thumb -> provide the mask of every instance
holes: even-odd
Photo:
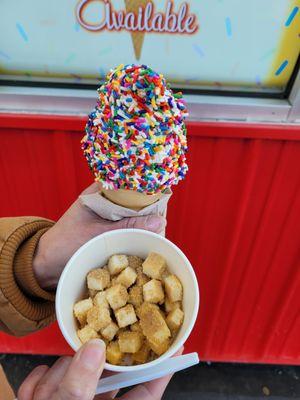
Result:
[[[59,399],[70,400],[74,399],[88,400],[94,397],[98,381],[104,368],[105,358],[105,345],[103,341],[99,339],[95,339],[90,341],[81,347],[74,357],[69,368],[59,386],[55,399]]]
[[[167,221],[166,220],[166,219],[160,216],[156,215],[150,215],[148,216],[137,217],[125,218],[123,219],[114,224],[114,228],[117,229],[125,229],[132,228],[148,230],[153,232],[158,233],[162,232],[166,226]]]

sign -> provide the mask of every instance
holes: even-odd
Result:
[[[143,63],[162,73],[175,85],[195,88],[234,89],[245,91],[264,91],[283,92],[295,67],[300,48],[299,32],[300,20],[300,0],[256,0],[246,1],[226,0],[56,0],[49,1],[45,0],[1,0],[0,26],[3,33],[0,37],[0,79],[11,78],[32,81],[36,80],[99,83],[110,69],[120,64]]]
[[[155,11],[155,7],[152,1],[138,0],[125,0],[125,10],[115,11],[111,1],[107,0],[99,0],[103,7],[98,16],[100,22],[92,23],[85,19],[84,11],[95,0],[81,0],[78,5],[76,11],[77,20],[82,27],[89,31],[96,32],[100,32],[104,30],[121,32],[123,30],[130,32],[132,37],[136,60],[140,59],[143,42],[145,33],[152,33],[187,34],[193,34],[198,30],[197,17],[193,14],[189,14],[189,7],[188,3],[184,2],[179,6],[178,13],[174,12],[174,4],[173,0],[167,1],[165,12],[159,12]]]
[[[125,1],[126,9],[119,11],[115,11],[111,2],[107,0],[99,0],[103,5],[102,13],[99,14],[99,22],[95,24],[85,21],[83,13],[85,8],[95,0],[81,0],[78,5],[76,10],[77,20],[85,29],[92,31],[101,31],[105,29],[112,31],[116,31],[125,30],[131,32],[147,32],[189,34],[193,34],[197,30],[198,26],[195,22],[197,18],[194,14],[189,14],[188,9],[188,4],[185,2],[181,4],[177,13],[173,11],[174,5],[173,0],[167,1],[165,12],[155,12],[153,2],[140,0],[134,1]]]

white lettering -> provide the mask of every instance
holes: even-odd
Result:
[[[150,21],[152,16],[153,6],[151,2],[148,2],[145,9],[144,20],[144,30],[148,31],[149,33],[151,30],[149,23]]]
[[[185,22],[185,29],[187,33],[192,34],[197,30],[197,25],[194,25],[195,19],[195,15],[191,15],[189,16],[188,16]]]
[[[100,19],[101,19],[103,15],[103,19],[97,24],[92,24],[85,21],[83,17],[83,13],[86,7],[88,7],[88,6],[91,1],[92,0],[81,0],[78,4],[76,10],[76,15],[77,19],[81,26],[88,30],[93,31],[99,31],[103,29],[106,25],[106,17],[107,13],[104,6],[104,12],[100,14]],[[104,5],[106,3],[102,0],[98,0]]]
[[[135,23],[135,15],[132,11],[125,16],[124,25],[125,29],[129,30],[130,31],[136,31],[137,29],[137,27]]]
[[[76,9],[76,16],[78,21],[82,27],[90,31],[100,31],[106,29],[110,31],[119,31],[123,29],[130,31],[163,32],[186,34],[192,34],[196,32],[198,28],[197,21],[195,14],[189,14],[189,8],[186,2],[181,4],[177,14],[173,11],[174,5],[174,0],[167,1],[166,8],[164,13],[154,11],[152,0],[148,2],[145,7],[140,6],[137,13],[123,11],[115,11],[110,0],[97,0],[104,7],[99,14],[99,22],[95,23],[87,22],[85,12],[90,3],[96,1],[94,0],[80,0]]]
[[[139,7],[137,22],[137,30],[141,31],[143,30],[142,23],[143,15],[143,11],[142,7]]]
[[[177,19],[174,13],[173,12],[173,2],[169,1],[167,5],[165,21],[165,30],[169,32],[175,32],[177,23]]]
[[[184,20],[186,15],[187,7],[186,3],[184,3],[180,6],[178,16],[178,24],[177,26],[178,32],[183,33],[184,31],[184,26],[183,28]]]
[[[152,30],[156,32],[162,32],[164,31],[163,24],[163,15],[159,13],[153,17],[152,24]]]

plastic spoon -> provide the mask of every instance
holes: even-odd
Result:
[[[199,363],[198,353],[191,353],[184,355],[170,358],[153,367],[139,371],[125,372],[121,373],[105,378],[101,379],[97,387],[96,394],[100,394],[119,389],[130,386],[136,385],[144,382],[153,380],[179,371],[190,367]]]

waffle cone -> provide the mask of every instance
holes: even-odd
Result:
[[[102,188],[101,192],[103,196],[112,202],[123,207],[138,211],[156,202],[162,197],[162,193],[152,194],[154,195],[149,195],[131,190],[125,190],[121,189],[117,190],[108,190]]]
[[[141,53],[144,40],[145,32],[131,32],[131,36],[135,54],[137,60],[139,60],[141,56]],[[126,11],[127,13],[132,12],[137,15],[138,14],[138,10],[140,6],[145,7],[147,4],[149,0],[123,0],[125,1]]]

